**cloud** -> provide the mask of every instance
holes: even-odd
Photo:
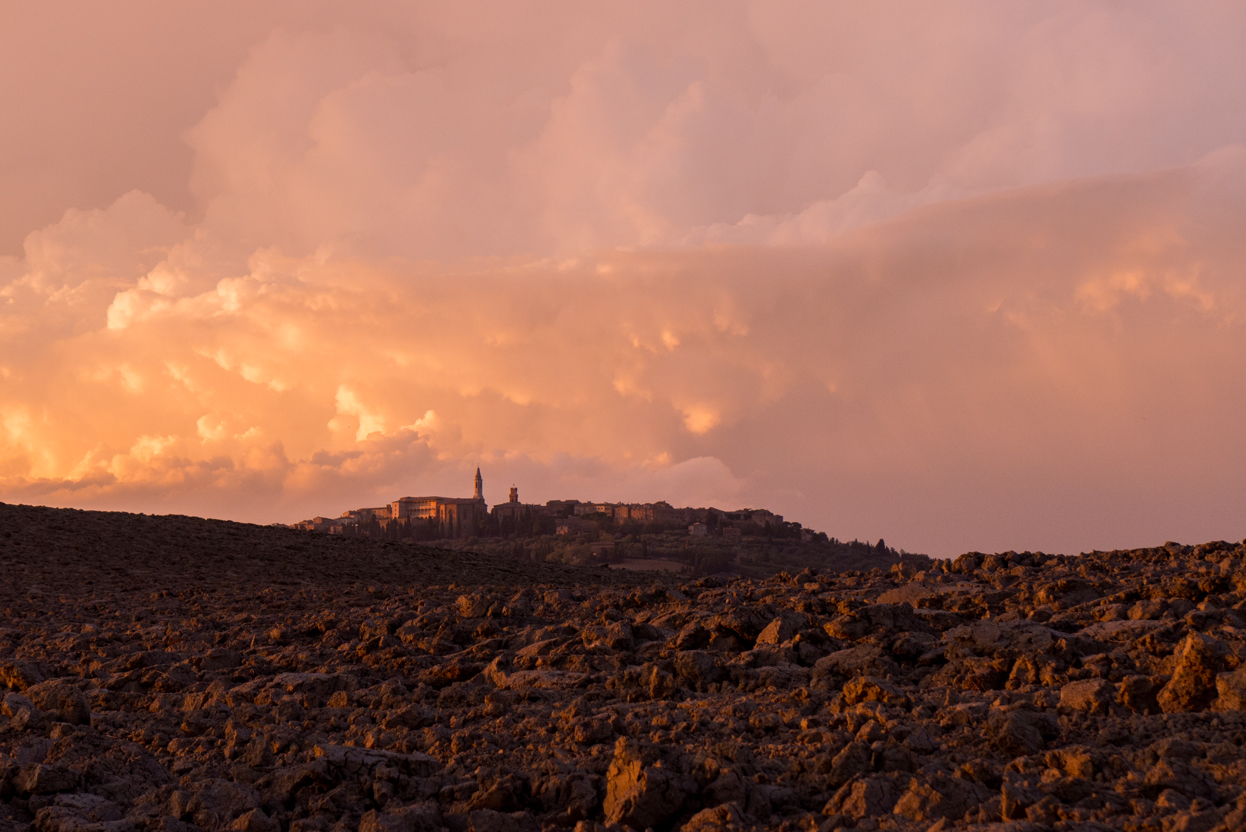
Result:
[[[605,253],[569,264],[544,259],[459,265],[255,254],[247,272],[203,291],[141,277],[93,310],[55,290],[41,296],[50,321],[72,308],[93,325],[43,340],[5,380],[4,492],[82,502],[141,497],[188,510],[200,500],[250,519],[329,511],[403,491],[463,491],[467,469],[482,463],[492,482],[515,478],[527,495],[558,496],[565,487],[586,498],[718,500],[767,505],[843,536],[879,536],[935,550],[943,539],[1030,537],[1040,543],[1095,528],[1157,534],[1184,511],[1209,524],[1228,522],[1237,493],[1234,465],[1243,363],[1242,247],[1231,220],[1246,195],[1246,151],[1225,152],[1197,166],[1154,174],[1046,186],[930,206],[812,247],[726,247]],[[1199,510],[1181,501],[1165,513],[1161,498],[1197,483],[1211,495]],[[942,532],[926,523],[932,514],[956,518],[972,532]],[[1143,503],[1156,513],[1148,525],[1132,513]],[[121,302],[128,311],[124,326],[109,326]],[[1019,493],[1033,495],[1032,505],[1004,505]],[[46,240],[80,227],[73,217]],[[1066,515],[1068,494],[1086,502]]]
[[[100,144],[116,169],[77,192],[49,172],[48,188],[66,200],[55,215],[22,207],[24,186],[0,197],[0,231],[25,243],[0,263],[0,497],[286,521],[419,492],[464,493],[477,463],[490,483],[515,482],[528,500],[564,496],[766,506],[843,538],[860,537],[946,554],[965,548],[1071,548],[1238,535],[1242,351],[1246,110],[1237,4],[1170,12],[1154,7],[968,4],[955,13],[911,3],[857,10],[809,3],[645,4],[610,10],[557,2],[525,13],[489,4],[442,7],[371,2],[345,18],[328,5],[292,4],[244,26],[204,16],[200,57],[170,55],[169,87],[156,78],[135,101],[188,97],[198,109],[110,125]],[[27,134],[11,145],[33,170],[92,170],[90,141],[32,142]],[[122,111],[130,72],[109,52],[91,88]],[[23,100],[63,82],[34,54]]]

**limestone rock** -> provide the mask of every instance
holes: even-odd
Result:
[[[879,702],[904,708],[909,705],[909,697],[892,684],[882,679],[870,676],[860,676],[854,678],[845,684],[842,690],[843,700],[846,705],[854,705],[860,702]]]
[[[1101,679],[1092,679],[1072,682],[1064,685],[1060,691],[1060,707],[1072,711],[1093,714],[1107,714],[1110,705],[1115,699],[1116,689],[1109,681]]]
[[[50,714],[58,721],[76,725],[89,725],[91,720],[91,709],[85,695],[74,685],[64,679],[52,679],[31,686],[25,689],[25,696],[39,709]]]
[[[36,667],[26,662],[14,660],[0,664],[0,682],[13,691],[23,691],[34,685],[44,681],[43,676]]]
[[[603,807],[607,820],[641,830],[662,825],[679,813],[691,789],[684,778],[657,765],[644,766],[639,751],[625,739],[619,740],[607,774],[607,792]]]
[[[755,825],[750,822],[737,804],[728,803],[699,811],[680,827],[681,832],[742,832],[753,829]]]
[[[854,781],[841,787],[822,810],[825,815],[840,814],[854,821],[890,814],[895,806],[900,796],[893,778],[877,776]]]
[[[371,809],[363,815],[358,827],[359,832],[441,832],[443,820],[441,812],[435,803],[420,803],[401,807],[387,808],[383,813]]]
[[[932,779],[914,778],[910,780],[907,788],[896,802],[893,813],[916,821],[928,821],[944,819],[959,820],[972,808],[980,806],[989,796],[987,791],[981,784],[969,782],[959,778],[940,775]]]
[[[1217,709],[1222,710],[1246,710],[1246,665],[1230,673],[1219,674],[1216,680],[1216,689],[1218,694]]]
[[[1217,696],[1217,676],[1223,665],[1224,646],[1217,641],[1200,633],[1191,633],[1180,645],[1174,655],[1174,666],[1171,679],[1158,694],[1158,703],[1165,713],[1205,710]]]

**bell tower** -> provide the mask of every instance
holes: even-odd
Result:
[[[475,476],[474,483],[475,487],[474,492],[474,499],[483,502],[483,481],[479,467],[478,466]]]

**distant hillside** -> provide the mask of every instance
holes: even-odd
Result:
[[[732,574],[758,578],[768,577],[785,571],[794,573],[806,568],[825,569],[841,572],[880,568],[886,570],[902,563],[915,572],[928,568],[934,562],[928,556],[896,551],[880,543],[842,542],[823,536],[810,540],[749,535],[739,537],[691,536],[685,531],[667,531],[662,533],[624,534],[597,532],[575,535],[548,535],[512,538],[473,538],[443,541],[439,544],[453,549],[505,554],[521,560],[562,562],[582,566],[611,565],[638,568],[649,562],[661,562],[668,569],[687,575]]]
[[[5,568],[0,594],[34,592],[89,595],[95,590],[133,590],[146,585],[153,591],[210,586],[219,580],[237,585],[252,582],[266,586],[381,584],[445,584],[467,580],[480,585],[575,582],[600,585],[652,582],[653,576],[517,560],[506,556],[439,549],[421,545],[319,535],[290,529],[176,515],[162,516],[0,504],[0,563]]]
[[[916,571],[931,563],[929,558],[881,550],[872,545],[747,538],[731,541],[721,538],[691,538],[674,534],[638,536],[607,541],[587,541],[575,536],[550,536],[523,540],[477,539],[439,542],[438,546],[321,534],[299,530],[177,515],[150,515],[0,504],[0,560],[6,567],[6,580],[0,583],[0,599],[6,591],[89,594],[96,589],[133,589],[146,585],[154,591],[209,585],[215,580],[276,586],[376,584],[407,585],[554,583],[621,585],[653,582],[655,574],[602,568],[626,560],[663,559],[680,563],[686,574],[732,573],[758,577],[810,567],[837,571],[887,569],[904,560]]]

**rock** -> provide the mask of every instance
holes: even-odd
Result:
[[[242,654],[238,651],[218,647],[210,650],[202,656],[197,665],[202,671],[212,673],[236,668],[242,665]]]
[[[894,806],[893,813],[917,821],[929,821],[942,819],[959,820],[972,808],[976,808],[988,799],[989,793],[981,784],[968,782],[959,778],[938,775],[932,779],[913,777]]]
[[[659,766],[644,766],[639,751],[624,737],[616,745],[615,753],[607,773],[607,792],[603,807],[607,821],[624,824],[638,830],[662,826],[680,812],[691,789],[684,778]]]
[[[843,699],[846,706],[868,701],[879,702],[904,708],[908,707],[910,703],[909,697],[892,684],[882,679],[870,676],[859,676],[846,683],[842,689]]]
[[[483,809],[507,813],[519,810],[527,801],[529,790],[527,780],[510,773],[507,773],[481,784],[481,788],[470,800],[468,804],[469,809]]]
[[[270,685],[288,694],[310,697],[317,702],[325,702],[335,691],[347,689],[349,681],[334,674],[307,672],[280,673],[272,679]]]
[[[1149,768],[1145,775],[1144,782],[1151,792],[1157,794],[1169,789],[1177,792],[1189,799],[1215,800],[1218,796],[1218,790],[1216,785],[1207,774],[1178,758],[1161,758],[1157,763]]]
[[[569,774],[558,774],[540,779],[533,788],[533,794],[546,812],[557,813],[558,819],[569,824],[584,820],[592,814],[599,804],[599,797],[592,778],[585,773],[576,771]]]
[[[468,817],[468,832],[539,832],[540,824],[528,812],[504,813],[492,810],[473,810]]]
[[[280,828],[279,824],[260,809],[256,808],[246,812],[234,819],[228,826],[229,832],[277,832]]]
[[[954,655],[993,656],[1001,652],[1036,654],[1044,652],[1059,638],[1060,634],[1045,626],[1032,621],[1016,621],[1004,622],[988,619],[954,628],[944,633],[943,638]]]
[[[25,696],[40,710],[48,713],[57,721],[78,725],[89,725],[91,720],[91,710],[85,695],[76,687],[67,681],[60,679],[52,679],[33,685],[25,689]]]
[[[613,725],[606,719],[597,718],[578,721],[574,726],[573,735],[576,742],[582,745],[593,745],[613,738],[615,733]]]
[[[827,783],[831,788],[839,788],[857,776],[873,769],[871,750],[865,743],[854,741],[845,746],[832,760]]]
[[[581,637],[586,647],[623,652],[630,651],[634,646],[635,642],[631,626],[626,622],[616,621],[603,625],[595,625],[584,628]]]
[[[729,803],[709,808],[703,809],[692,816],[680,828],[682,832],[741,832],[755,828],[736,803]]]
[[[38,710],[34,704],[28,697],[15,693],[8,693],[3,697],[3,701],[0,704],[0,714],[11,717],[15,716],[23,710],[33,712]]]
[[[824,625],[825,633],[834,638],[849,641],[856,641],[863,638],[872,631],[870,622],[860,615],[853,613],[847,613],[836,618]]]
[[[32,665],[23,661],[13,660],[0,664],[0,682],[13,691],[24,691],[34,685],[44,681],[43,675]]]
[[[1219,674],[1216,680],[1216,688],[1218,696],[1216,703],[1217,710],[1246,710],[1246,665],[1230,673]]]
[[[175,791],[170,798],[166,807],[170,815],[183,820],[188,820],[209,832],[226,829],[235,820],[254,809],[260,808],[258,794],[250,787],[220,779],[213,778],[191,783],[183,790]]]
[[[1014,710],[1002,714],[998,713],[992,715],[987,725],[987,735],[995,747],[1008,754],[1016,756],[1033,755],[1046,748],[1046,740],[1059,736],[1059,725],[1049,715],[1020,710]]]
[[[701,650],[708,646],[712,637],[712,632],[697,622],[692,622],[683,626],[672,642],[675,650]]]
[[[743,803],[747,798],[747,791],[744,781],[734,769],[720,772],[716,779],[707,785],[702,791],[702,802],[711,806],[726,803]]]
[[[906,603],[914,607],[920,606],[922,602],[937,597],[938,593],[935,588],[918,583],[907,583],[884,592],[878,597],[878,603],[893,605]]]
[[[78,782],[78,775],[69,769],[54,765],[44,765],[37,762],[22,766],[13,782],[17,792],[33,795],[46,795],[69,791],[75,788]]]
[[[675,678],[677,682],[703,691],[709,684],[721,681],[727,677],[727,673],[718,658],[712,654],[704,651],[683,651],[676,653],[674,659]]]
[[[1174,655],[1174,667],[1171,679],[1158,694],[1157,701],[1164,713],[1206,710],[1217,695],[1217,675],[1222,668],[1225,649],[1219,642],[1202,634],[1192,632],[1180,645]]]
[[[373,809],[365,813],[359,823],[358,832],[441,832],[443,825],[442,815],[436,804],[427,802],[398,807],[388,808],[383,813]]]
[[[97,795],[78,793],[74,794],[57,794],[52,801],[52,805],[39,809],[35,819],[34,827],[39,832],[68,832],[75,830],[106,828],[103,824],[109,824],[114,829],[124,817],[124,813],[118,804]]]
[[[1160,712],[1158,694],[1167,681],[1166,677],[1159,679],[1153,677],[1135,674],[1127,676],[1119,682],[1116,700],[1120,705],[1130,710],[1142,713],[1151,714]]]
[[[321,760],[330,767],[352,775],[371,770],[382,765],[388,766],[418,777],[427,777],[441,770],[443,765],[434,757],[419,752],[405,753],[338,745],[324,745],[314,747],[313,753],[316,758]]]
[[[790,639],[795,635],[797,628],[791,620],[780,616],[771,621],[756,638],[756,646],[776,646]]]
[[[892,777],[877,776],[854,781],[841,787],[822,810],[824,815],[840,814],[854,821],[890,814],[899,799],[899,793]]]
[[[896,669],[895,663],[886,655],[880,646],[872,644],[863,644],[858,646],[836,651],[818,660],[814,665],[812,674],[814,683],[830,683],[837,679],[847,679],[860,675],[872,675],[882,678]]]
[[[762,631],[770,624],[774,617],[772,609],[750,605],[732,605],[714,617],[712,629],[719,632],[731,634],[739,640],[739,649],[750,649]]]
[[[486,616],[492,604],[492,599],[481,594],[461,595],[456,602],[457,611],[460,617],[467,619],[480,618]]]
[[[1071,711],[1092,714],[1107,714],[1110,705],[1115,699],[1116,690],[1110,682],[1102,679],[1091,679],[1067,683],[1060,689],[1060,707]]]

